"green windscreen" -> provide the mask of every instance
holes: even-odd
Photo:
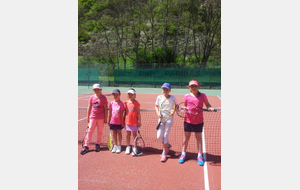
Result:
[[[115,83],[166,83],[164,82],[181,84],[188,83],[192,79],[197,79],[201,83],[210,83],[221,84],[221,69],[114,69],[114,77]]]
[[[78,82],[99,82],[99,74],[98,69],[78,69]]]

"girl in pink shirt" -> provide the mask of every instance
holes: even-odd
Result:
[[[127,145],[125,153],[126,155],[130,154],[130,150],[131,148],[130,143],[130,139],[131,133],[134,139],[137,135],[138,127],[142,126],[141,125],[140,105],[138,101],[136,99],[135,101],[136,95],[135,89],[130,88],[127,93],[128,95],[128,99],[130,99],[125,102],[125,128],[127,135],[126,134],[126,139]],[[133,148],[133,152],[134,151],[136,151],[136,148]],[[134,154],[132,151],[132,155],[134,155]]]
[[[102,93],[102,89],[100,85],[101,84],[95,84],[93,85],[93,89],[94,95],[90,96],[87,112],[87,119],[89,126],[89,127],[86,138],[85,139],[83,151],[79,152],[83,155],[89,151],[89,145],[93,134],[95,129],[97,128],[97,139],[94,151],[99,152],[100,150],[100,144],[102,136],[103,126],[104,128],[104,123],[107,123],[107,114],[108,108],[107,103],[108,105],[107,99]]]
[[[203,124],[204,126],[203,119],[203,114],[201,111],[200,113],[190,118],[185,118],[184,121],[184,131],[185,137],[183,143],[182,150],[182,154],[179,159],[179,163],[184,163],[185,158],[186,154],[186,151],[191,134],[193,132],[195,133],[196,141],[197,141],[198,157],[197,157],[199,166],[204,164],[204,163],[202,155],[203,154],[202,145],[202,138]],[[184,102],[191,102],[201,108],[202,108],[204,103],[206,107],[207,107],[209,111],[213,111],[214,110],[208,101],[207,97],[204,93],[200,93],[198,90],[200,86],[200,85],[197,80],[194,79],[189,82],[189,85],[190,93],[185,95],[184,98]]]
[[[124,108],[124,103],[120,100],[120,96],[121,96],[120,90],[116,89],[114,90],[113,90],[112,94],[114,98],[114,101],[111,102],[109,106],[109,120],[110,130],[112,130],[113,134],[113,142],[114,146],[112,150],[112,153],[120,153],[121,151],[122,133],[121,129],[122,130],[124,126],[124,122],[123,118],[125,107]]]

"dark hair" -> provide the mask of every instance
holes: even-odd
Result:
[[[121,93],[119,89],[115,89],[112,91],[116,91],[115,90],[119,92],[119,95],[121,95]]]

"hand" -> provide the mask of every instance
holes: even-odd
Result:
[[[141,123],[139,121],[138,123],[138,127],[141,127]]]
[[[209,107],[208,110],[209,111],[211,112],[215,110],[214,109],[213,107]]]
[[[106,124],[107,123],[107,119],[104,119],[104,123]]]
[[[88,124],[90,120],[88,117],[87,120]]]

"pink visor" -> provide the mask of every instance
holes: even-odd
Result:
[[[198,82],[196,81],[190,81],[189,84],[189,86],[193,85],[197,85],[198,87]]]

